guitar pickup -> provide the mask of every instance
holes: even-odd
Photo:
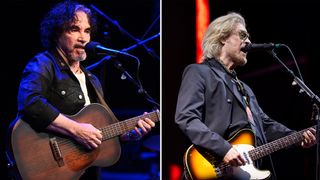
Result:
[[[64,165],[64,163],[62,155],[56,139],[56,137],[52,137],[54,138],[50,138],[49,142],[50,142],[51,151],[52,151],[54,158],[57,162],[59,167],[65,166]]]

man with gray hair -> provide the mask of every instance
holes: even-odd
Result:
[[[272,119],[261,109],[253,92],[248,86],[238,79],[235,70],[236,67],[243,66],[247,63],[247,53],[242,51],[242,48],[251,43],[244,18],[238,13],[231,12],[214,20],[209,26],[204,36],[202,44],[203,52],[203,62],[200,64],[192,64],[187,66],[184,71],[176,108],[175,121],[184,134],[189,138],[193,145],[187,151],[184,158],[185,172],[185,178],[190,179],[213,179],[221,177],[228,179],[244,179],[269,178],[272,174],[268,171],[258,171],[252,164],[252,160],[257,160],[260,158],[253,158],[253,153],[249,154],[247,152],[256,146],[260,146],[278,138],[296,133],[282,124]],[[314,128],[309,128],[301,134],[303,140],[300,145],[305,148],[311,147],[316,141]],[[262,164],[255,161],[256,166]],[[205,169],[208,167],[212,169]]]

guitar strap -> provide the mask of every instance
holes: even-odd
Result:
[[[246,111],[248,115],[248,119],[253,130],[256,136],[256,146],[258,146],[267,143],[267,140],[263,132],[261,124],[259,124],[258,120],[257,123],[256,124],[254,119],[256,119],[257,121],[257,117],[253,119],[253,115],[250,106],[250,101],[249,96],[241,81],[238,78],[234,71],[234,77],[236,81],[237,87],[238,85],[238,90],[242,96],[243,97],[243,101],[245,101],[246,107]],[[273,174],[271,178],[272,180],[276,180],[277,179],[276,174],[271,156],[269,154],[269,159],[272,171],[272,175]],[[261,165],[262,161],[261,159],[255,161],[255,166],[259,167]]]
[[[251,128],[257,136],[258,134],[259,138],[261,138],[261,134],[259,131],[259,130],[256,125],[252,112],[250,108],[250,98],[246,90],[243,85],[243,83],[239,80],[235,71],[236,70],[229,70],[224,64],[221,60],[217,59],[210,59],[204,61],[204,63],[208,65],[212,71],[213,70],[215,72],[214,68],[212,66],[209,61],[217,61],[223,68],[231,78],[231,81],[234,82],[234,84],[236,84],[237,89],[241,97],[242,103],[244,105],[246,113],[248,118],[248,122],[250,123]],[[233,87],[233,83],[232,84]],[[234,91],[233,93],[235,93]]]
[[[112,119],[112,122],[118,122],[118,120],[115,116],[114,114],[105,101],[103,97],[97,89],[97,87],[96,89],[93,85],[94,88],[92,89],[94,89],[97,96],[100,104],[101,104],[105,107],[107,112],[108,112]],[[94,84],[90,81],[90,82],[92,85]]]
[[[262,130],[261,125],[257,120],[258,119],[252,112],[250,105],[250,98],[248,94],[246,89],[244,88],[243,83],[239,80],[235,71],[234,70],[230,71],[230,70],[226,68],[222,61],[214,59],[208,59],[203,62],[203,63],[209,66],[212,71],[217,74],[214,67],[213,66],[209,61],[216,61],[221,65],[228,75],[230,75],[231,79],[234,83],[231,84],[235,84],[240,95],[242,100],[242,104],[243,104],[248,117],[248,121],[250,125],[252,130],[254,131],[256,140],[256,146],[259,145],[266,143],[266,139],[264,135]]]
[[[259,122],[257,122],[257,116],[255,119],[252,112],[250,104],[250,99],[246,89],[244,88],[243,84],[238,78],[234,72],[233,77],[236,82],[237,88],[242,97],[243,100],[246,106],[247,107],[245,107],[248,118],[248,120],[251,126],[251,128],[254,132],[256,137],[256,146],[259,145],[266,143],[263,137],[262,130],[259,125]]]
[[[256,146],[259,140],[260,141],[260,145],[263,144],[267,143],[267,139],[264,134],[263,131],[262,124],[258,122],[259,117],[255,117],[255,116],[252,112],[250,106],[250,99],[248,94],[241,81],[238,79],[235,70],[231,71],[228,69],[226,67],[221,60],[213,59],[207,59],[203,61],[203,63],[208,65],[213,72],[217,73],[214,68],[209,61],[217,61],[232,78],[233,79],[234,79],[237,86],[238,91],[241,95],[243,101],[246,106],[245,105],[247,116],[248,114],[248,121],[250,122],[251,128],[254,131],[256,139]],[[276,180],[277,179],[276,174],[271,156],[269,154],[269,159],[273,175],[271,177],[272,180]],[[261,164],[261,160],[257,160],[255,164],[259,167]]]

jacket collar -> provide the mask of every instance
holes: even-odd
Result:
[[[69,65],[65,62],[63,58],[57,50],[58,49],[53,49],[51,50],[46,52],[47,57],[48,56],[55,61],[58,66],[59,66],[60,70],[70,70]],[[87,70],[81,65],[80,66],[81,70],[89,77],[92,77],[92,73]]]

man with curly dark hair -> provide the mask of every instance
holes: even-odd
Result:
[[[85,49],[85,45],[90,41],[92,32],[96,30],[96,21],[90,9],[83,5],[73,1],[66,1],[58,4],[50,10],[41,23],[41,39],[43,46],[48,50],[38,54],[31,59],[25,67],[19,89],[18,98],[18,118],[28,123],[36,132],[44,132],[48,131],[60,134],[74,140],[89,151],[98,148],[104,139],[102,130],[89,123],[75,121],[67,115],[73,115],[77,113],[86,106],[94,103],[98,103],[104,106],[108,111],[111,118],[115,118],[111,111],[104,100],[102,87],[97,77],[80,65],[82,61],[86,60],[87,56]],[[125,133],[120,136],[120,140],[137,140],[150,131],[155,124],[150,118],[139,118],[134,128],[130,131]],[[98,179],[99,175],[97,172],[85,177],[92,179]]]

